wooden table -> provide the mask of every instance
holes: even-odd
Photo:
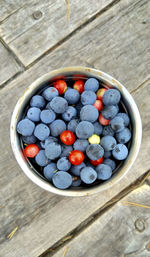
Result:
[[[150,198],[150,181],[149,177],[150,157],[150,44],[150,0],[94,0],[90,1],[70,0],[70,22],[65,21],[66,11],[66,3],[62,0],[47,0],[43,1],[37,0],[11,0],[7,1],[1,0],[0,5],[0,116],[0,235],[0,257],[47,257],[51,256],[60,257],[150,257],[150,251]],[[11,115],[17,100],[27,86],[40,76],[56,68],[74,65],[80,65],[92,67],[105,71],[121,81],[131,93],[137,104],[142,117],[143,129],[142,145],[137,160],[127,175],[117,184],[110,189],[97,195],[74,198],[62,197],[46,192],[31,182],[20,169],[13,155],[9,141],[9,128]],[[145,206],[137,206],[128,202],[138,203]]]

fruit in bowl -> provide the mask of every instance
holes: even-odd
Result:
[[[49,81],[48,85],[43,85],[41,90],[35,93],[27,104],[23,116],[17,124],[17,132],[20,136],[23,148],[24,155],[33,167],[48,181],[54,185],[57,189],[66,189],[74,187],[88,187],[103,183],[111,178],[115,173],[117,169],[128,156],[132,134],[130,118],[123,103],[121,92],[117,89],[105,86],[95,77],[78,79],[74,82],[73,76],[65,79],[60,79],[53,81]]]

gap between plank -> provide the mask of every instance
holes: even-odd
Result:
[[[59,250],[67,244],[81,233],[88,227],[90,226],[98,219],[107,211],[111,208],[118,202],[127,195],[144,184],[144,183],[148,185],[150,184],[147,181],[148,176],[150,176],[150,170],[148,170],[134,182],[109,201],[106,203],[90,216],[85,220],[82,222],[74,229],[62,238],[40,255],[37,257],[51,257]]]

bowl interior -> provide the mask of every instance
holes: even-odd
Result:
[[[74,67],[70,68],[66,68],[54,71],[47,74],[37,80],[30,86],[26,89],[24,93],[20,98],[15,108],[12,116],[11,127],[11,138],[12,148],[14,152],[16,158],[20,166],[29,178],[34,182],[43,188],[51,192],[58,194],[70,196],[80,196],[95,193],[101,191],[108,188],[121,179],[126,173],[129,169],[133,163],[137,155],[140,146],[141,138],[141,121],[139,113],[136,105],[132,97],[123,85],[122,85],[116,80],[107,74],[93,69],[78,67],[80,68]],[[24,116],[29,104],[30,98],[37,93],[42,92],[42,89],[46,87],[51,83],[59,79],[63,79],[67,80],[70,85],[77,79],[87,79],[90,77],[94,77],[98,79],[101,86],[108,88],[116,88],[120,90],[122,97],[121,107],[123,111],[128,113],[130,117],[131,122],[132,138],[128,146],[129,148],[129,154],[126,160],[121,162],[120,163],[115,170],[111,179],[102,183],[95,183],[94,185],[90,186],[75,188],[64,190],[60,190],[56,188],[46,180],[43,176],[41,171],[35,166],[33,166],[31,162],[24,157],[22,149],[23,149],[23,144],[19,136],[16,132],[16,126],[18,122]]]

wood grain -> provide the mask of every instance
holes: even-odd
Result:
[[[14,13],[21,7],[23,6],[24,2],[23,0],[1,0],[0,3],[0,22],[4,21],[6,19]],[[25,1],[27,2],[29,0]]]
[[[20,71],[21,71],[21,68],[12,55],[11,52],[7,52],[9,51],[4,47],[2,43],[0,41],[0,85],[7,81],[9,79]]]
[[[22,62],[26,65],[30,64],[32,62],[50,48],[52,47],[74,30],[90,19],[94,15],[104,8],[110,3],[114,0],[101,0],[99,3],[97,0],[89,1],[80,1],[78,0],[70,1],[71,10],[70,23],[66,22],[65,18],[67,9],[65,1],[59,0],[54,1],[52,0],[40,1],[32,0],[29,4],[28,1],[25,5],[3,22],[0,26],[0,35],[4,40],[13,50]],[[36,20],[33,17],[34,12],[38,10],[42,13],[41,18]]]
[[[70,242],[67,244],[68,250],[66,253],[65,257],[95,257],[99,256],[106,257],[112,256],[110,257],[149,257],[150,253],[147,246],[150,242],[150,219],[149,210],[141,207],[130,206],[126,206],[123,201],[129,201],[138,203],[142,203],[150,206],[150,188],[148,185],[144,185],[137,189],[124,198],[113,207],[104,214],[97,219],[92,225],[88,227],[80,234]],[[54,255],[46,254],[45,257],[53,256],[54,257],[60,257],[63,253],[66,248],[66,245],[61,249]]]

